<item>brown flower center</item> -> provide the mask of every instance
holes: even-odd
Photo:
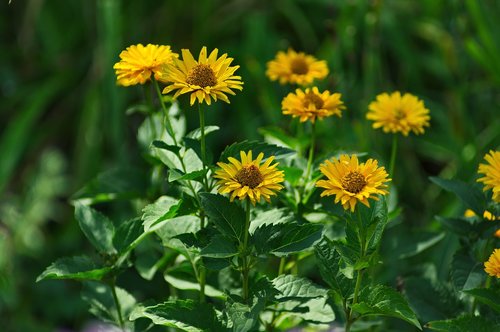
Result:
[[[396,108],[394,114],[395,117],[397,121],[401,120],[406,117],[406,113],[400,108]]]
[[[204,88],[208,86],[214,86],[218,83],[214,72],[210,66],[205,64],[198,64],[189,71],[186,81],[188,84],[200,86],[200,87]]]
[[[244,166],[236,175],[236,180],[243,186],[247,186],[253,189],[263,182],[264,179],[258,167],[252,164],[253,165]]]
[[[351,193],[356,194],[358,193],[364,188],[367,183],[365,178],[363,175],[356,171],[351,171],[342,178],[341,181],[343,188],[347,191]]]
[[[303,105],[304,107],[308,108],[311,104],[314,105],[317,110],[321,109],[323,107],[324,103],[322,98],[318,95],[311,91],[310,91],[306,93],[304,98]]]
[[[309,67],[305,59],[301,58],[294,58],[291,63],[291,67],[292,73],[299,75],[303,75],[307,73],[308,73]]]

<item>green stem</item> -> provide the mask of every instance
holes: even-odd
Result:
[[[305,177],[306,183],[309,181],[313,160],[314,155],[315,143],[315,135],[316,123],[314,122],[312,123],[311,136],[311,143],[309,151],[307,166]]]
[[[201,303],[205,302],[205,293],[206,275],[206,271],[205,267],[201,267],[200,270],[200,276],[199,280],[200,288],[200,301]]]
[[[153,101],[151,91],[149,84],[144,84],[143,87],[145,98],[150,105],[151,105],[151,109],[148,113],[148,117],[151,128],[151,129],[153,136],[153,140],[157,139],[157,135],[156,128],[154,121],[154,111],[155,107]]]
[[[242,288],[243,288],[242,292],[242,296],[245,302],[248,300],[249,291],[248,286],[249,268],[249,264],[248,241],[249,234],[250,218],[250,210],[251,208],[249,199],[246,199],[246,214],[244,234],[244,239],[242,251]]]
[[[110,283],[110,286],[115,304],[118,316],[120,328],[123,330],[124,328],[124,323],[121,311],[121,306],[116,293],[115,278],[113,278]]]
[[[155,87],[156,92],[164,113],[165,121],[165,127],[169,135],[172,139],[174,143],[175,146],[179,146],[177,141],[171,124],[168,110],[163,99],[163,96],[160,90],[158,83],[154,77],[153,75],[151,79]]]
[[[201,135],[200,142],[201,140],[201,154],[203,167],[203,171],[205,171],[207,166],[206,161],[206,149],[205,128],[205,119],[204,112],[202,108],[200,103],[198,103],[199,118]],[[205,191],[207,192],[209,191],[208,186],[207,172],[204,172],[204,179],[203,177],[204,182],[203,183]]]
[[[397,134],[393,134],[393,138],[392,145],[390,163],[389,172],[389,176],[394,179],[394,169],[397,151],[397,149],[398,139]]]

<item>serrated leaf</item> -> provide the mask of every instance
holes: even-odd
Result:
[[[384,197],[382,196],[379,200],[373,203],[370,208],[369,219],[366,232],[367,236],[366,235],[367,242],[366,255],[370,255],[375,252],[379,245],[388,220],[388,211],[386,202]],[[365,207],[361,205],[363,211]]]
[[[474,289],[463,290],[464,292],[471,295],[480,302],[485,304],[496,311],[500,313],[500,291],[496,289],[491,288],[485,289],[487,288],[476,288]]]
[[[265,225],[274,225],[287,223],[291,222],[295,218],[292,212],[287,209],[272,209],[267,211],[259,212],[251,222],[250,224],[249,231],[250,234],[253,234],[258,227]]]
[[[137,307],[130,316],[129,320],[135,320],[139,318],[150,318],[155,325],[160,325],[180,329],[181,331],[194,332],[221,331],[230,331],[217,319],[217,315],[212,305],[205,303],[201,303],[190,300],[172,300],[153,306],[141,307]]]
[[[251,237],[251,242],[255,247],[258,254],[272,254],[279,257],[286,256],[293,253],[304,251],[312,247],[316,242],[320,240],[322,233],[323,225],[313,224],[299,224],[295,222],[289,222],[291,223],[277,224],[271,224],[263,225],[255,230]]]
[[[166,150],[174,153],[178,155],[181,148],[179,146],[167,144],[166,142],[158,140],[156,140],[152,142],[152,146],[156,148]]]
[[[174,169],[169,169],[169,174],[168,181],[171,182],[182,180],[196,180],[202,178],[208,171],[208,169],[200,170],[193,171],[188,173],[183,173],[182,171]]]
[[[253,156],[255,159],[261,151],[264,155],[264,158],[268,158],[271,156],[275,156],[276,159],[283,158],[293,155],[295,151],[290,149],[267,143],[258,141],[242,141],[244,142],[234,143],[231,145],[226,147],[221,156],[219,160],[225,162],[228,160],[228,157],[233,157],[240,160],[240,151],[246,151],[252,150]]]
[[[182,234],[186,234],[195,233],[200,230],[200,222],[199,218],[195,216],[188,215],[186,216],[180,216],[157,224],[153,229],[160,238],[164,246],[174,249],[185,254],[186,252],[186,248],[184,244],[177,237]]]
[[[369,286],[363,289],[359,297],[359,302],[352,306],[353,310],[362,315],[380,315],[398,318],[404,320],[420,329],[421,331],[421,326],[415,314],[409,306],[406,300],[402,295],[391,288],[383,285],[378,285],[374,286]]]
[[[186,135],[186,137],[197,140],[201,139],[201,128],[198,128],[190,132]],[[211,125],[209,126],[205,126],[204,129],[205,136],[220,129],[218,126],[215,126]]]
[[[245,214],[244,210],[234,203],[231,203],[225,196],[206,193],[202,193],[200,196],[202,205],[205,212],[210,218],[211,221],[222,234],[241,243],[243,240],[245,224]]]
[[[480,316],[475,316],[467,315],[456,318],[447,320],[436,321],[432,321],[426,324],[425,327],[432,330],[436,331],[449,332],[469,332],[474,331],[481,332],[500,331],[500,325],[490,320],[488,320]]]
[[[112,254],[116,253],[113,243],[113,238],[115,229],[111,220],[96,210],[90,207],[77,202],[75,204],[75,219],[77,220],[82,231],[94,247],[101,253]]]
[[[170,197],[166,196],[162,196],[153,203],[148,205],[142,210],[143,212],[142,218],[145,231],[148,232],[152,227],[161,222],[175,217],[183,201]]]
[[[277,297],[278,300],[285,301],[289,299],[302,298],[308,298],[308,299],[320,297],[326,297],[328,292],[327,290],[317,285],[313,284],[313,282],[305,278],[294,275],[281,275],[272,280],[272,285],[281,293]]]
[[[86,280],[100,280],[106,276],[111,271],[111,267],[101,267],[96,264],[87,256],[75,256],[73,257],[65,257],[57,260],[44,270],[45,271],[37,277],[36,282],[47,279],[63,279]]]
[[[209,244],[201,250],[200,255],[205,257],[220,258],[227,258],[235,256],[239,253],[237,248],[231,239],[227,238],[222,235],[217,235],[212,237]]]
[[[451,273],[452,280],[455,287],[459,290],[466,290],[470,289],[475,288],[481,285],[485,277],[482,263],[476,261],[470,254],[467,250],[461,250],[457,251],[453,257]]]
[[[200,291],[200,285],[196,279],[191,263],[185,261],[170,268],[165,271],[164,276],[165,281],[174,287],[178,289],[185,290]],[[205,292],[206,296],[223,298],[225,294],[214,287],[206,283],[205,288]]]
[[[232,331],[237,332],[245,332],[254,331],[259,322],[258,320],[259,312],[256,310],[245,304],[237,302],[234,302],[226,305],[226,311],[229,318],[232,324]]]
[[[128,248],[138,237],[144,233],[144,229],[140,218],[134,218],[123,222],[116,230],[113,239],[113,243],[118,252],[122,253],[128,250]]]
[[[448,191],[452,192],[456,195],[463,201],[466,206],[470,208],[478,215],[482,215],[485,210],[486,205],[486,201],[484,196],[482,192],[477,185],[471,185],[459,180],[448,180],[437,177],[430,177],[429,179],[436,184],[442,188]]]
[[[323,279],[331,288],[334,291],[345,301],[352,293],[354,288],[352,279],[348,279],[340,270],[340,257],[333,244],[328,239],[324,238],[325,239],[315,246],[315,253],[318,264],[319,265],[320,273]]]

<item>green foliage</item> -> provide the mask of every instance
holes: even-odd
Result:
[[[438,321],[433,321],[426,324],[426,327],[434,331],[458,332],[475,331],[495,331],[499,329],[500,325],[495,323],[480,316],[475,316],[465,315],[460,317],[453,319]]]
[[[101,253],[108,254],[115,254],[116,250],[113,245],[113,238],[115,230],[112,221],[102,214],[90,207],[76,202],[75,207],[75,218],[78,222],[82,231],[94,247]]]
[[[46,279],[64,279],[87,280],[101,280],[110,273],[111,269],[108,267],[97,266],[92,259],[87,256],[76,256],[74,257],[60,258],[49,266],[43,273],[38,276],[37,282]]]

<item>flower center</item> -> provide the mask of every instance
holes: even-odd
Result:
[[[309,69],[308,65],[304,59],[302,58],[294,58],[291,63],[291,69],[293,73],[299,75],[303,75],[307,73]]]
[[[200,86],[200,87],[204,88],[208,86],[214,86],[218,83],[214,72],[210,66],[205,64],[198,64],[189,71],[186,81],[188,84]]]
[[[323,107],[324,103],[321,97],[311,91],[309,91],[309,92],[305,94],[305,97],[303,102],[303,106],[307,108],[311,105],[314,105],[317,110],[321,109]]]
[[[263,182],[264,179],[258,167],[252,164],[252,165],[245,166],[235,175],[236,179],[241,185],[251,187],[249,188],[253,189]]]
[[[343,188],[347,191],[351,193],[356,194],[360,192],[365,186],[367,183],[364,176],[358,172],[356,171],[351,171],[342,178],[341,181]]]
[[[406,113],[400,108],[396,108],[394,114],[395,117],[397,121],[401,120],[406,117]]]

